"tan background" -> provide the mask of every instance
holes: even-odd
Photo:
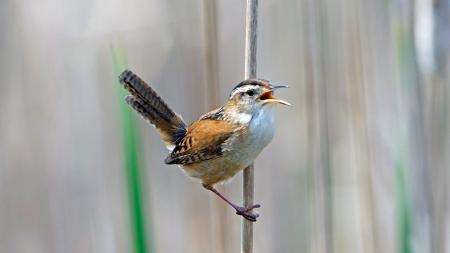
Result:
[[[450,195],[449,77],[450,69],[449,28],[450,4],[448,0],[385,1],[329,0],[260,0],[260,13],[258,54],[258,76],[276,82],[287,83],[292,88],[278,92],[278,96],[292,103],[294,108],[277,108],[277,129],[275,139],[256,161],[256,201],[262,204],[261,216],[255,227],[255,252],[307,252],[311,253],[394,252],[450,252]],[[132,252],[132,243],[120,131],[116,78],[113,73],[112,48],[119,46],[124,49],[130,68],[144,77],[188,123],[227,99],[228,91],[243,78],[245,1],[90,0],[68,1],[46,0],[1,0],[0,9],[0,252]],[[230,209],[175,167],[162,164],[166,151],[152,128],[139,119],[146,182],[145,193],[148,239],[152,252],[239,252],[240,220]],[[241,201],[241,175],[220,189],[237,202]]]

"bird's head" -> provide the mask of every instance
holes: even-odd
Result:
[[[289,103],[280,99],[273,97],[274,90],[281,88],[287,88],[287,85],[280,85],[274,84],[266,80],[260,79],[249,79],[243,81],[233,88],[233,89],[228,100],[227,106],[232,108],[242,113],[248,113],[252,114],[264,108],[265,107],[269,107],[276,104],[281,104],[291,106]]]

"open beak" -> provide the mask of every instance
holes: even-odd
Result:
[[[271,89],[273,90],[281,88],[289,88],[289,87],[288,85],[280,84],[270,84]]]
[[[288,86],[286,85],[271,85],[271,90],[268,91],[263,93],[259,98],[261,100],[262,104],[278,103],[289,106],[293,106],[291,104],[283,100],[273,97],[273,90],[280,88],[288,88]]]

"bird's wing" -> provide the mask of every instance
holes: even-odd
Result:
[[[221,157],[227,149],[225,146],[227,142],[233,135],[238,128],[234,125],[225,121],[219,120],[202,119],[193,123],[188,129],[187,133],[165,160],[165,164],[190,164]]]

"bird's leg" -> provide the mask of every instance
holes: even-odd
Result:
[[[253,214],[251,211],[255,208],[259,208],[260,206],[259,204],[255,204],[248,207],[242,207],[235,204],[230,201],[219,192],[213,187],[212,186],[203,184],[203,187],[208,190],[213,192],[214,193],[231,206],[236,210],[236,214],[243,216],[246,219],[250,221],[255,222],[257,217],[259,217],[259,215],[257,214]]]

